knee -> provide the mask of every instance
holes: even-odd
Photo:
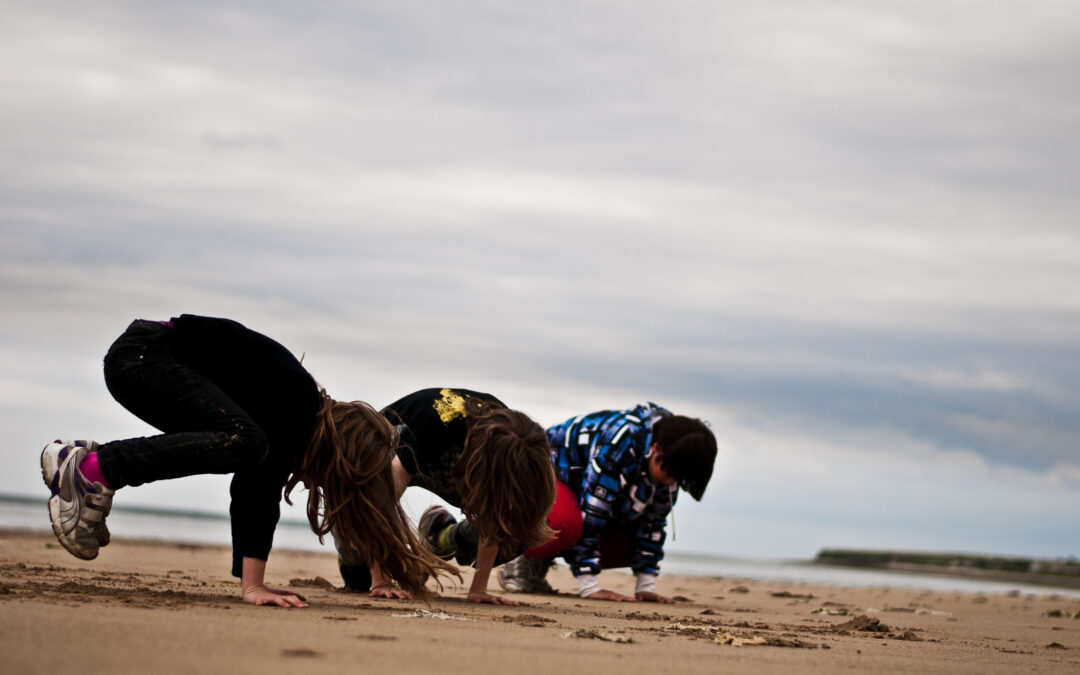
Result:
[[[547,524],[555,532],[555,536],[546,543],[528,550],[525,555],[533,559],[551,558],[564,553],[573,547],[580,538],[583,530],[583,521],[578,510],[572,511],[556,510],[548,517]],[[573,517],[576,511],[577,517]]]
[[[125,393],[144,379],[143,372],[145,349],[137,345],[122,345],[114,344],[108,351],[103,360],[103,371],[106,387],[117,400],[121,400]]]
[[[583,530],[583,520],[582,513],[575,503],[563,501],[550,513],[547,523],[550,528],[557,532],[553,543],[561,549],[572,547],[581,537]]]
[[[111,344],[103,360],[104,372],[106,383],[109,388],[120,387],[133,378],[142,373],[148,356],[155,345],[160,347],[166,344],[165,337],[167,329],[158,322],[136,320]]]
[[[249,420],[245,421],[237,420],[224,432],[227,436],[222,448],[232,454],[238,466],[250,467],[261,463],[268,453],[269,449],[269,439],[263,430]]]
[[[562,517],[549,521],[549,527],[556,531],[556,536],[555,541],[559,543],[564,548],[572,547],[581,537],[583,530],[583,520],[578,512],[577,517]]]

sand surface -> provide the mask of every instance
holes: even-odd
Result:
[[[429,608],[421,602],[379,599],[342,591],[334,555],[274,550],[268,568],[268,584],[294,587],[309,598],[310,608],[289,610],[245,605],[239,600],[238,583],[228,575],[230,555],[228,548],[116,540],[94,561],[79,561],[58,546],[50,534],[0,530],[0,673],[278,673],[535,673],[601,675],[710,672],[789,673],[885,672],[922,673],[1080,673],[1080,600],[1044,595],[989,595],[797,585],[727,579],[661,576],[658,591],[682,598],[674,605],[588,601],[573,595],[514,595],[521,608],[467,604],[463,586],[445,589]],[[601,577],[605,587],[631,594],[633,577],[609,571]],[[576,587],[564,566],[550,573],[553,585],[566,592]]]

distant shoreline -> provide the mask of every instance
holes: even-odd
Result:
[[[1080,588],[1080,560],[1074,557],[1060,559],[951,553],[928,553],[880,550],[836,549],[822,549],[812,561],[816,564],[834,566],[927,574],[1057,587]]]

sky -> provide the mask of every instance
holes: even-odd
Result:
[[[210,2],[5,0],[0,33],[0,448],[6,494],[47,497],[36,460],[41,446],[57,437],[105,441],[155,432],[112,400],[102,380],[101,358],[130,320],[192,313],[233,318],[289,347],[335,398],[384,405],[417,388],[452,386],[488,391],[547,426],[583,413],[652,401],[711,423],[721,450],[705,499],[680,498],[668,550],[756,558],[805,558],[828,546],[1054,556],[1080,556],[1080,87],[1080,5],[1066,1],[886,1],[458,2]],[[115,503],[227,512],[227,477],[195,477],[121,490]],[[413,488],[406,497],[413,512],[433,499]]]

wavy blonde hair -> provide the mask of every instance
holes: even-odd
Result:
[[[394,456],[395,434],[389,422],[369,405],[361,401],[339,402],[330,398],[324,390],[320,390],[322,403],[317,414],[315,429],[300,466],[285,485],[285,498],[288,503],[291,490],[302,481],[308,490],[307,514],[310,525],[321,541],[332,530],[346,548],[358,552],[369,565],[376,564],[405,589],[426,601],[430,601],[430,593],[425,586],[428,577],[459,575],[455,567],[436,557],[420,544],[396,496],[391,465]]]
[[[465,401],[469,429],[463,451],[454,468],[454,478],[461,496],[461,511],[476,526],[481,538],[497,545],[506,553],[513,554],[523,546],[529,548],[545,543],[557,534],[545,523],[556,498],[555,476],[546,435],[542,427],[522,412],[467,397]]]

